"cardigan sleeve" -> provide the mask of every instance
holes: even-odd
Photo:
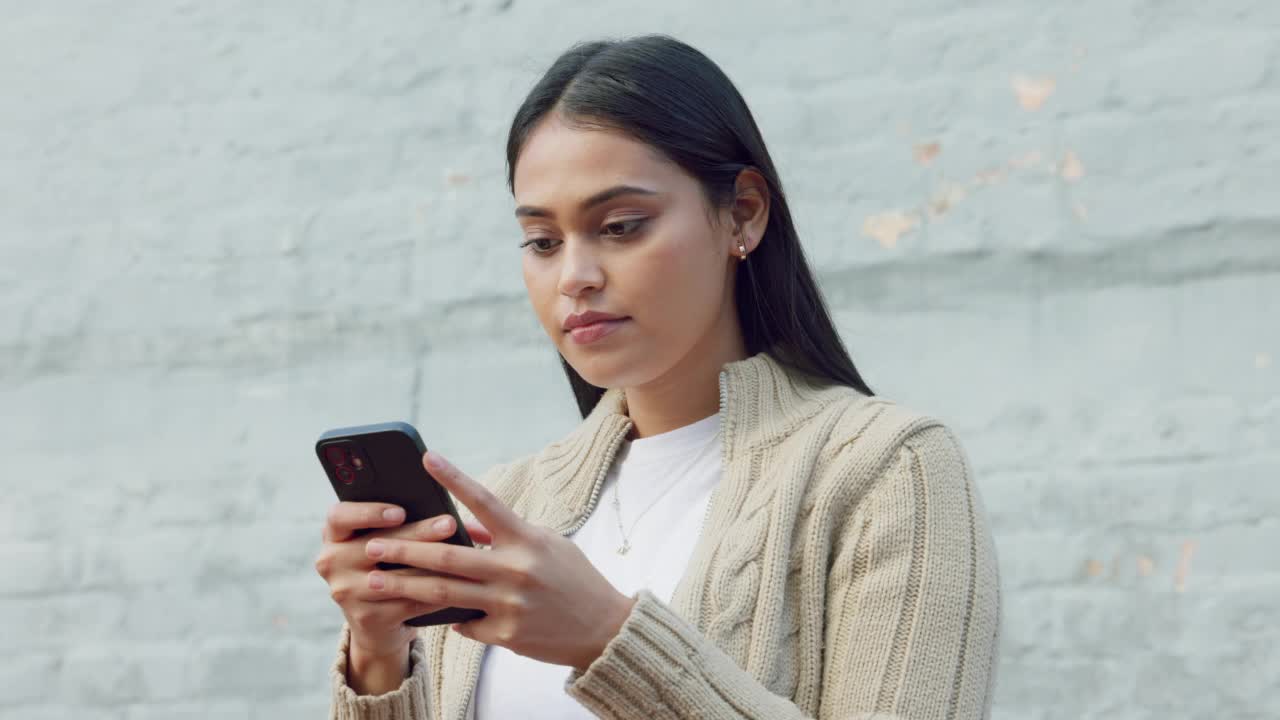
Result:
[[[350,632],[349,624],[343,623],[336,658],[330,670],[332,692],[329,720],[431,720],[435,717],[430,700],[430,677],[424,644],[421,637],[415,637],[410,644],[411,671],[409,675],[396,690],[378,695],[357,695],[347,683],[347,672]]]
[[[600,717],[616,720],[695,717],[803,720],[971,720],[988,717],[999,613],[999,600],[994,548],[964,454],[946,427],[934,423],[913,432],[902,443],[888,466],[845,521],[827,585],[821,698],[815,716],[769,690],[658,598],[642,588],[630,615],[602,653],[584,672],[570,671],[564,690]]]
[[[904,440],[886,474],[862,502],[863,511],[852,517],[850,540],[836,557],[827,599],[826,645],[821,705],[824,717],[839,718],[870,711],[913,720],[975,720],[989,716],[997,653],[1000,607],[997,558],[985,511],[964,452],[947,426],[934,423],[912,433]]]

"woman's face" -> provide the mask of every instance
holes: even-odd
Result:
[[[660,378],[691,353],[729,331],[737,332],[737,320],[732,301],[733,238],[727,213],[713,226],[698,181],[646,145],[613,132],[569,128],[552,112],[531,134],[517,160],[513,182],[517,217],[522,229],[523,277],[534,309],[543,328],[570,365],[587,381],[599,387],[634,387]],[[622,317],[618,321],[568,332],[563,328],[568,315],[596,311]]]

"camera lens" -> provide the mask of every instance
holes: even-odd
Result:
[[[355,472],[347,466],[343,465],[335,468],[335,473],[342,482],[346,484],[350,484],[354,482],[355,478]]]
[[[325,455],[329,462],[337,466],[345,465],[347,461],[347,450],[343,447],[339,445],[330,445],[325,448]]]

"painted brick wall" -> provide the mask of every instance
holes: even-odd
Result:
[[[523,296],[511,201],[503,185],[503,134],[522,95],[554,55],[576,40],[662,30],[693,43],[721,63],[749,100],[781,170],[805,244],[855,359],[878,392],[949,420],[968,447],[996,530],[1007,609],[996,718],[1276,718],[1280,709],[1280,131],[1280,6],[1273,2],[1083,0],[1073,3],[980,2],[624,3],[453,0],[445,2],[146,2],[6,3],[0,30],[0,455],[0,716],[18,718],[297,718],[321,716],[339,614],[311,566],[329,493],[309,451],[317,432],[333,425],[404,417],[469,470],[542,446],[576,421],[566,384]]]

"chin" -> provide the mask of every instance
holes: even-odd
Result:
[[[654,372],[648,367],[650,363],[639,362],[635,359],[645,355],[635,352],[615,352],[596,355],[579,351],[567,353],[562,349],[561,353],[573,369],[589,383],[600,388],[631,387],[644,384],[661,373]]]

